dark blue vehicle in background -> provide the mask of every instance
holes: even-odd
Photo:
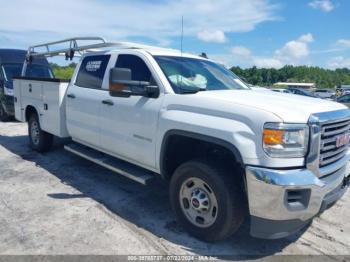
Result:
[[[305,96],[316,98],[320,98],[321,97],[307,90],[300,89],[296,88],[288,88],[288,91],[293,94]]]
[[[10,49],[0,49],[0,121],[6,121],[14,117],[14,106],[13,89],[13,85],[12,78],[16,76],[21,76],[23,66],[26,56],[27,52],[26,50]],[[32,63],[28,65],[24,76],[28,77],[39,78],[55,78],[51,70],[47,60],[44,56],[43,58],[35,58]]]

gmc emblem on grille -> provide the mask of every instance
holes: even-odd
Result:
[[[350,133],[348,133],[346,134],[340,135],[336,137],[336,147],[338,148],[345,145],[349,144],[350,140]]]

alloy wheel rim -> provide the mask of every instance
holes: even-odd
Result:
[[[201,179],[196,177],[192,177],[187,179],[182,185],[179,193],[180,203],[182,211],[190,222],[196,226],[203,228],[209,227],[214,224],[217,218],[218,210],[218,206],[217,199],[213,191],[207,183]]]

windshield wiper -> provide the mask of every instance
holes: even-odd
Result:
[[[181,94],[194,94],[200,91],[199,89],[197,90],[193,90],[181,89]]]
[[[199,88],[194,90],[186,89],[181,89],[181,93],[190,94],[192,94],[203,91],[207,91],[207,89],[205,88]]]

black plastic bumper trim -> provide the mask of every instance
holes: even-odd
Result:
[[[268,239],[274,239],[283,238],[295,233],[304,227],[310,224],[312,220],[303,221],[298,219],[292,220],[273,220],[265,219],[253,216],[251,216],[250,221],[250,232],[251,236],[259,238]]]

